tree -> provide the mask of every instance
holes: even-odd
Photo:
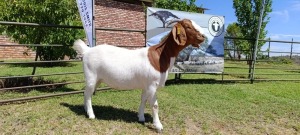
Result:
[[[196,6],[195,1],[197,0],[154,0],[154,7],[162,8],[166,9],[177,10],[181,11],[192,12],[201,13],[201,10]]]
[[[247,51],[243,51],[246,50],[250,50],[249,45],[246,40],[232,39],[227,39],[225,43],[225,47],[231,50],[227,51],[226,50],[227,56],[228,54],[230,58],[236,58],[240,59],[242,55],[250,55],[249,53],[251,52]],[[245,36],[241,33],[241,28],[236,24],[238,23],[231,23],[233,24],[229,24],[227,27],[225,36],[227,37],[242,38]],[[232,55],[233,52],[233,57]]]
[[[78,10],[77,8],[76,1],[64,0],[45,0],[41,1],[23,0],[6,0],[0,2],[0,19],[3,21],[33,23],[55,25],[68,25],[73,26],[77,25],[81,26],[81,23]],[[7,25],[3,25],[0,29],[0,33],[4,33],[16,42],[23,44],[62,44],[64,47],[39,47],[36,49],[38,57],[42,60],[58,60],[63,59],[65,55],[70,56],[75,56],[75,52],[71,47],[75,39],[84,37],[84,31],[79,29],[61,28],[37,27],[25,26]]]
[[[272,7],[272,0],[233,0],[233,8],[235,9],[235,13],[237,18],[237,23],[236,23],[244,37],[245,38],[255,39],[257,34],[259,18],[262,7],[262,2],[265,1],[265,10],[264,10],[262,19],[263,21],[261,27],[261,31],[259,34],[259,39],[264,39],[266,36],[267,32],[265,29],[266,26],[269,21],[270,17],[268,17],[268,14],[273,11],[272,10],[271,5]],[[249,54],[254,51],[252,50],[255,42],[255,40],[248,40],[248,45],[240,49],[246,49],[251,50],[247,53]],[[258,45],[258,50],[260,50],[260,49],[264,43],[265,42],[259,42]]]

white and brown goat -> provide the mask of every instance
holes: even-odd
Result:
[[[158,44],[154,46],[134,50],[130,50],[105,44],[90,48],[81,40],[75,41],[73,48],[79,53],[83,55],[83,65],[86,83],[86,86],[84,94],[84,106],[89,118],[93,119],[95,116],[92,108],[91,97],[96,87],[101,83],[105,83],[109,86],[116,89],[142,89],[141,101],[138,112],[138,117],[140,122],[145,122],[144,111],[146,102],[149,101],[152,109],[153,123],[157,130],[162,130],[163,128],[158,115],[158,103],[156,97],[156,92],[158,88],[164,86],[168,76],[168,72],[172,67],[179,52],[189,45],[191,45],[198,48],[205,39],[202,28],[193,21],[191,20],[185,19],[177,22],[173,27],[171,32]]]

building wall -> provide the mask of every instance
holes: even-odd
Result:
[[[35,57],[35,52],[30,49],[26,47],[20,46],[13,46],[17,44],[13,42],[9,39],[9,38],[3,35],[0,35],[0,45],[1,43],[0,50],[0,60],[13,59],[30,59]],[[10,45],[8,46],[1,46],[3,45]]]
[[[145,30],[145,16],[144,7],[140,4],[135,4],[123,2],[116,0],[96,0],[95,5],[95,22],[96,28],[111,28],[126,29]],[[97,30],[96,32],[97,44],[102,44],[104,43],[119,46],[145,46],[145,37],[143,33],[139,32],[114,31]]]

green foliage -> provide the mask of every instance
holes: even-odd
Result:
[[[246,40],[232,39],[227,39],[225,43],[225,47],[228,49],[234,49],[235,53],[237,54],[239,59],[241,58],[241,55],[249,55],[249,51],[243,51],[246,50],[250,50],[249,45]],[[236,24],[238,23],[231,23],[233,24],[229,24],[226,30],[226,37],[232,37],[243,38],[244,36],[242,32],[241,33],[241,28]],[[226,52],[232,59],[231,52],[233,51],[228,51]]]
[[[296,64],[300,65],[300,56],[295,56],[295,54],[292,58],[293,62]]]
[[[277,57],[270,57],[269,60],[271,60],[267,63],[274,64],[292,64],[293,62],[294,61],[287,56],[279,56]]]
[[[233,8],[235,9],[235,13],[238,21],[236,25],[240,27],[240,30],[243,35],[242,37],[255,39],[257,34],[260,12],[262,8],[262,4],[263,0],[233,0]],[[271,5],[272,7],[272,0],[265,0],[265,9],[263,13],[263,20],[259,37],[259,39],[264,39],[266,36],[267,32],[265,29],[266,26],[269,21],[270,17],[268,17],[268,14],[273,11],[272,10]],[[255,40],[249,40],[247,45],[248,47],[242,49],[251,49],[254,44]],[[259,42],[258,47],[259,51],[261,47],[263,44],[264,46],[264,42]]]
[[[55,25],[65,25],[76,26],[81,25],[81,23],[76,3],[76,1],[64,0],[45,0],[41,1],[23,0],[6,0],[0,2],[0,19],[3,21],[33,23]],[[56,60],[63,59],[65,55],[70,56],[75,56],[75,53],[71,47],[75,39],[84,37],[83,30],[75,29],[62,28],[36,27],[26,26],[6,25],[1,27],[0,32],[4,33],[15,41],[21,44],[62,44],[64,47],[42,47],[38,48],[38,53],[40,60]],[[31,48],[35,50],[37,48]]]
[[[155,0],[154,3],[154,7],[162,8],[166,9],[177,10],[181,11],[192,12],[201,13],[201,10],[199,10],[195,3],[196,0]]]

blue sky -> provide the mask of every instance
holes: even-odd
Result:
[[[268,32],[267,36],[274,40],[280,40],[291,41],[292,39],[297,42],[300,42],[300,26],[299,28],[300,22],[300,0],[273,0],[272,8],[273,10],[269,15],[270,21],[267,25],[266,29]],[[220,15],[225,16],[225,27],[229,24],[237,21],[235,15],[235,11],[233,8],[233,0],[196,0],[196,5],[199,6],[203,5],[204,8],[208,8],[210,10],[205,11],[205,14]],[[271,51],[290,51],[290,44],[278,43],[271,43]],[[295,44],[292,51],[300,53],[300,44]],[[261,48],[264,50],[268,47],[266,45]],[[282,54],[285,55],[287,54]]]

